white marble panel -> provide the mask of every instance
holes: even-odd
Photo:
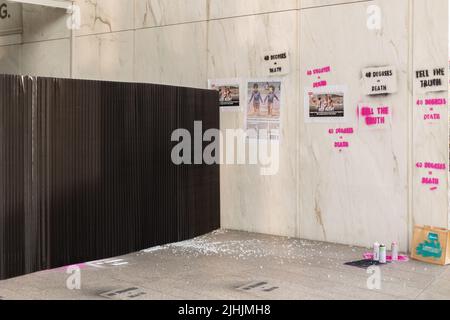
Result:
[[[10,1],[0,1],[1,8],[0,17],[0,35],[6,35],[22,33],[22,8],[21,4],[9,2]]]
[[[425,68],[443,67],[448,69],[448,43],[449,39],[448,28],[448,0],[436,0],[432,1],[422,0],[414,0],[414,45],[413,52],[414,70]],[[448,105],[435,107],[434,113],[441,114],[441,121],[424,121],[424,113],[420,110],[425,107],[417,107],[415,102],[420,99],[444,98],[448,100],[448,91],[424,94],[414,86],[414,98],[412,107],[414,111],[413,126],[413,164],[420,162],[445,163],[448,169],[449,153]],[[448,170],[438,170],[429,175],[427,170],[418,169],[413,166],[413,209],[412,224],[424,224],[439,227],[448,227]],[[430,191],[430,185],[423,185],[421,181],[423,177],[432,177],[440,179],[440,184],[436,190]]]
[[[366,3],[370,5],[371,0],[299,0],[300,2],[300,8],[304,9],[307,8],[313,8],[325,6],[343,5],[356,3],[361,2],[362,2]]]
[[[12,34],[8,35],[0,36],[0,46],[19,45],[23,43],[23,41],[22,34]]]
[[[134,31],[128,31],[126,32],[118,32],[107,34],[83,36],[75,38],[74,49],[74,63],[73,78],[120,81],[133,81],[134,55]]]
[[[208,10],[210,19],[216,19],[249,15],[289,10],[294,10],[299,8],[298,3],[299,0],[283,0],[281,1],[265,0],[209,0],[210,4]]]
[[[135,80],[141,82],[147,82],[204,88],[208,87],[206,74],[207,62],[207,25],[205,21],[201,23],[196,23],[177,25],[160,28],[153,28],[136,30],[135,59]]]
[[[36,5],[23,4],[23,19],[24,23],[23,28],[23,42],[34,42],[53,39],[70,38],[71,32],[67,27],[67,19],[71,17],[66,12],[66,10],[58,8],[53,8]]]
[[[75,3],[80,7],[81,13],[81,28],[74,33],[77,35],[81,35],[103,33],[108,33],[117,31],[132,30],[134,27],[134,9],[135,7],[134,0],[76,0]]]
[[[160,26],[183,23],[205,21],[207,18],[207,4],[209,0],[169,0],[171,1],[163,0],[135,0],[135,18],[136,16],[135,27],[138,28]]]
[[[278,174],[271,176],[261,176],[259,166],[251,165],[222,165],[221,170],[221,198],[222,226],[226,228],[271,234],[293,236],[297,235],[296,227],[298,194],[296,176],[297,118],[298,106],[297,102],[298,82],[298,50],[297,11],[286,12],[211,21],[209,25],[209,35],[208,78],[260,78],[266,76],[266,72],[263,68],[262,60],[264,52],[276,50],[289,50],[291,58],[291,73],[283,78],[283,89],[281,118],[282,124],[282,139],[280,151],[280,166]],[[244,128],[244,112],[230,113],[221,113],[221,129],[237,129]],[[246,104],[245,92],[241,103]]]
[[[22,48],[22,65],[21,69],[23,74],[29,75],[68,78],[70,77],[70,39],[62,39],[60,40],[55,40],[30,43],[24,44]]]
[[[13,45],[9,46],[4,46],[0,47],[0,73],[5,74],[19,74],[21,73],[20,69],[21,65],[21,49],[22,51],[21,45]]]
[[[387,243],[398,241],[404,251],[407,247],[408,199],[408,119],[409,112],[407,82],[408,70],[408,8],[406,0],[390,1],[375,1],[383,10],[382,31],[369,30],[366,26],[366,10],[369,3],[359,3],[302,10],[300,14],[300,78],[300,109],[304,109],[303,90],[319,79],[305,75],[312,68],[331,67],[331,73],[322,76],[322,80],[326,79],[329,85],[345,85],[349,88],[346,102],[350,118],[349,123],[329,124],[305,124],[302,111],[299,118],[300,132],[300,153],[298,167],[300,171],[300,215],[298,228],[301,237],[353,245],[369,246],[376,241]],[[398,72],[398,93],[379,97],[364,96],[361,80],[363,67],[395,65]],[[357,105],[361,102],[376,104],[386,104],[393,109],[392,125],[388,129],[371,131],[358,130]],[[350,148],[340,151],[334,148],[334,142],[340,138],[328,135],[329,128],[354,128],[355,133],[345,138],[350,144]]]

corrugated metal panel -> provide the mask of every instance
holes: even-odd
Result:
[[[219,165],[175,166],[171,160],[171,151],[175,143],[171,141],[171,133],[178,128],[187,128],[193,136],[194,120],[203,121],[203,129],[219,128],[219,112],[217,93],[212,91],[159,85],[13,76],[0,76],[1,97],[0,106],[0,280],[40,270],[120,255],[154,246],[188,239],[220,228]]]

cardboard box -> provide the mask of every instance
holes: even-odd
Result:
[[[439,265],[446,265],[450,264],[450,230],[428,226],[415,226],[411,250],[413,259],[424,262]]]

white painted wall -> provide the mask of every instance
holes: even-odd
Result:
[[[413,224],[418,223],[447,227],[449,222],[447,172],[440,173],[442,182],[438,190],[431,192],[419,182],[424,173],[415,169],[415,162],[422,161],[448,163],[449,134],[447,106],[441,108],[442,121],[434,125],[426,124],[414,101],[423,97],[413,86],[413,71],[424,66],[448,66],[448,0],[379,0],[359,1],[337,0],[98,0],[76,0],[81,9],[82,26],[79,30],[71,31],[65,27],[67,16],[63,10],[24,5],[23,10],[24,23],[23,44],[0,46],[0,72],[94,79],[149,82],[198,87],[206,87],[210,78],[261,77],[265,75],[260,63],[262,52],[288,48],[291,56],[291,73],[284,78],[283,134],[279,174],[272,177],[261,177],[256,166],[223,166],[221,171],[222,225],[226,228],[367,246],[376,241],[400,241],[403,250],[407,249]],[[349,86],[348,104],[354,115],[349,125],[357,129],[356,110],[358,101],[389,104],[394,109],[392,126],[388,130],[373,132],[358,131],[350,138],[351,148],[341,154],[333,149],[328,129],[336,126],[303,123],[303,89],[313,81],[305,75],[308,68],[331,66],[332,72],[326,77],[330,84]],[[365,97],[361,88],[361,68],[379,65],[392,65],[397,68],[399,89],[397,93],[384,97]],[[376,4],[383,10],[382,30],[374,31],[366,28],[367,8]],[[244,113],[222,113],[221,124],[223,128],[244,128]],[[448,92],[426,95],[426,97],[448,97]]]

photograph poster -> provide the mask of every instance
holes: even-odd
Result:
[[[209,89],[213,90],[217,90],[219,93],[219,104],[222,111],[240,111],[240,81],[237,79],[218,79],[216,80],[209,80],[208,85]]]
[[[339,123],[346,122],[348,116],[345,101],[347,89],[345,86],[328,86],[330,87],[316,88],[315,89],[309,88],[305,89],[305,123]]]
[[[245,127],[248,133],[249,139],[254,139],[280,141],[281,125],[282,91],[282,80],[268,79],[266,80],[247,80],[247,103],[245,116],[246,122]]]

